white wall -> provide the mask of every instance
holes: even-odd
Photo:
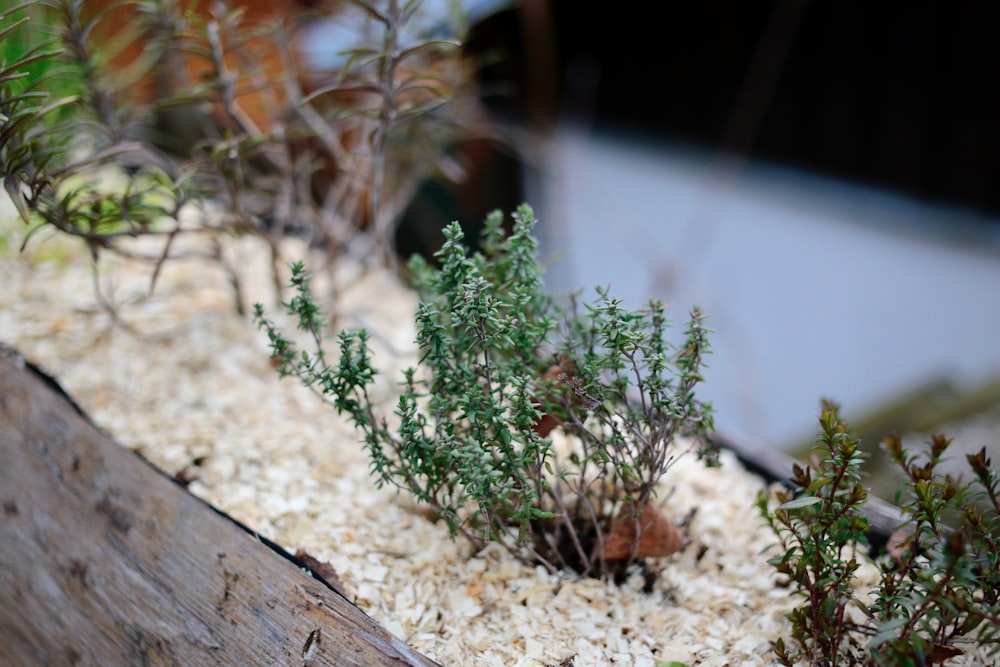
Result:
[[[706,154],[593,136],[567,128],[553,139],[549,162],[532,201],[542,221],[543,252],[557,259],[547,275],[548,286],[558,291],[605,284],[635,308],[653,296],[671,304],[674,322],[680,326],[691,303],[700,304],[716,334],[704,393],[717,408],[717,426],[745,437],[781,445],[814,433],[820,397],[840,400],[847,416],[863,413],[890,396],[942,375],[973,384],[1000,372],[1000,240],[983,235],[984,226],[969,224],[972,215],[758,164],[727,170]],[[941,231],[978,233],[974,243],[943,239]]]

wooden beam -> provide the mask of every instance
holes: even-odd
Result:
[[[94,425],[54,381],[8,348],[0,346],[0,623],[0,664],[21,665],[353,665],[437,665],[379,626],[322,579],[303,569],[302,564],[197,498],[134,453],[117,445]]]

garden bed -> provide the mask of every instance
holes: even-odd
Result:
[[[694,665],[771,665],[769,643],[791,629],[784,616],[796,602],[789,589],[775,586],[777,576],[760,553],[775,540],[752,506],[764,484],[724,451],[722,468],[706,470],[691,456],[683,457],[667,475],[659,495],[666,514],[677,521],[696,509],[689,528],[692,543],[682,552],[650,563],[650,578],[637,572],[623,584],[555,575],[526,566],[495,546],[473,555],[466,541],[450,539],[444,523],[431,521],[404,496],[374,486],[356,432],[328,406],[293,380],[280,381],[269,360],[266,337],[235,310],[228,277],[215,265],[199,261],[167,262],[153,296],[147,296],[150,268],[116,259],[102,266],[104,290],[120,307],[118,325],[97,302],[86,256],[52,238],[19,257],[8,251],[0,261],[0,337],[54,375],[98,424],[164,470],[188,482],[193,493],[291,551],[301,550],[334,568],[347,598],[404,641],[444,665],[655,664],[673,661]],[[392,274],[343,266],[336,272],[341,291],[336,303],[342,327],[362,324],[375,332],[376,365],[384,371],[376,388],[387,406],[393,405],[399,369],[414,363],[412,315],[416,297]],[[253,239],[229,240],[224,249],[234,266],[243,267],[244,294],[275,309],[265,245]],[[866,565],[864,575],[874,587],[875,569]],[[971,649],[967,664],[978,664]]]

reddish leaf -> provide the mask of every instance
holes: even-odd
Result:
[[[653,505],[647,503],[636,507],[630,504],[621,511],[604,543],[601,556],[606,560],[626,559],[630,557],[639,558],[668,556],[679,551],[684,547],[685,541],[681,531],[671,522]],[[639,540],[635,546],[636,536]],[[636,551],[633,555],[633,545]]]

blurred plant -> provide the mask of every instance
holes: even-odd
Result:
[[[368,391],[375,374],[366,331],[340,331],[338,360],[329,363],[322,347],[323,316],[309,292],[309,279],[301,263],[292,267],[295,294],[287,309],[312,340],[313,350],[299,352],[257,305],[255,319],[267,333],[282,375],[294,375],[351,419],[363,435],[375,480],[407,491],[440,514],[453,533],[467,537],[477,548],[496,541],[523,561],[542,564],[551,571],[567,567],[589,576],[621,575],[632,562],[651,556],[669,555],[683,546],[683,537],[653,503],[657,485],[677,457],[673,441],[683,433],[699,444],[712,426],[710,407],[694,398],[708,344],[701,313],[693,310],[684,341],[676,351],[663,340],[667,325],[662,304],[652,302],[645,311],[628,311],[601,289],[597,304],[562,311],[542,290],[531,209],[523,205],[514,216],[513,231],[507,236],[499,211],[487,218],[481,252],[468,256],[457,222],[445,229],[446,242],[437,255],[438,269],[415,257],[411,264],[421,302],[415,316],[422,369],[406,370],[392,428],[378,412]],[[567,436],[565,447],[557,447],[548,436],[557,425]]]
[[[28,206],[22,191],[22,183],[30,188],[41,178],[36,173],[44,169],[61,147],[45,149],[39,139],[46,134],[48,120],[77,100],[72,94],[53,101],[51,94],[40,90],[42,82],[52,77],[53,62],[59,51],[55,39],[27,39],[27,26],[32,19],[43,20],[47,17],[36,4],[26,2],[0,12],[0,167],[3,171],[5,189],[21,216],[28,221]]]
[[[963,653],[961,642],[974,642],[992,653],[1000,652],[1000,570],[997,559],[1000,536],[1000,481],[984,451],[966,457],[977,481],[964,485],[949,475],[941,476],[935,470],[951,440],[933,435],[925,463],[904,449],[898,437],[885,438],[883,446],[908,479],[896,498],[905,519],[887,553],[877,562],[882,575],[872,603],[866,604],[855,590],[855,574],[860,566],[856,547],[867,544],[867,521],[861,511],[867,495],[861,484],[860,468],[864,457],[833,403],[825,402],[820,420],[818,467],[794,466],[792,482],[797,490],[777,492],[778,506],[772,510],[766,493],[759,496],[758,509],[779,539],[779,554],[768,561],[787,577],[807,602],[789,614],[795,648],[778,639],[773,648],[781,664],[836,665],[840,664],[929,665]],[[985,500],[994,511],[991,518],[984,517],[977,508],[976,501]],[[948,517],[953,517],[954,530],[947,527]]]
[[[52,57],[58,49],[52,34],[58,23],[57,16],[50,6],[28,0],[0,11],[4,22],[0,34],[0,62],[5,63],[4,84],[9,94],[24,92],[42,80],[47,80],[45,88],[62,98],[80,93],[79,77],[67,71]]]
[[[227,234],[256,234],[270,242],[276,287],[281,288],[279,240],[289,232],[302,235],[325,253],[327,265],[354,248],[358,257],[394,264],[394,227],[420,182],[432,175],[461,176],[448,153],[458,139],[479,131],[472,77],[455,39],[441,39],[418,29],[421,2],[358,0],[337,11],[316,9],[290,16],[269,16],[250,22],[245,11],[215,1],[199,12],[173,0],[41,0],[2,11],[3,66],[0,70],[0,150],[5,188],[31,230],[54,228],[84,242],[96,260],[104,250],[154,262],[153,282],[165,260],[183,255],[224,260],[216,240]],[[340,20],[360,39],[332,69],[309,68],[296,48],[302,30],[322,20]],[[189,233],[212,238],[207,249],[177,251],[176,239]],[[158,251],[145,255],[128,241],[142,235],[162,238]],[[243,303],[236,271],[230,267],[238,308]],[[69,80],[72,96],[57,97]],[[27,18],[37,19],[34,31],[26,30]]]

